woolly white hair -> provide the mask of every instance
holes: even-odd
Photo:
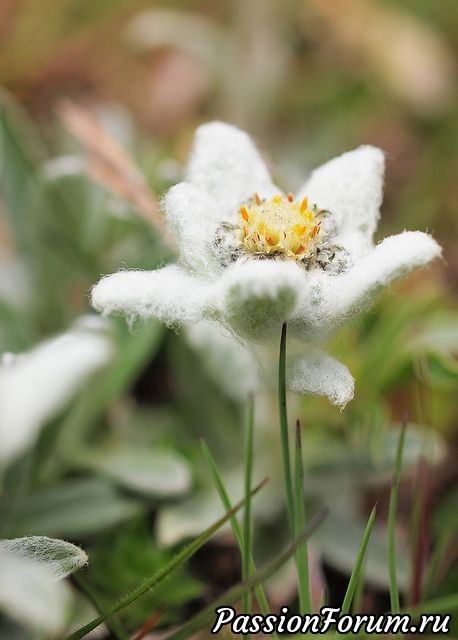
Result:
[[[250,138],[246,133],[234,127],[221,122],[213,122],[198,127],[186,174],[188,182],[209,194],[218,205],[220,220],[235,221],[238,207],[242,202],[257,192],[268,198],[279,191],[272,182],[267,168]]]
[[[333,159],[313,172],[310,178],[299,191],[298,198],[307,196],[312,203],[331,212],[339,235],[355,234],[361,237],[361,249],[372,247],[372,239],[380,216],[379,212],[383,195],[384,163],[384,155],[380,149],[369,146],[362,146],[357,149]]]
[[[162,206],[171,230],[176,234],[180,249],[180,258],[189,270],[197,272],[202,272],[211,276],[217,267],[215,249],[209,241],[215,234],[218,224],[218,209],[214,200],[205,192],[191,184],[184,182],[176,185],[169,190],[162,200]]]
[[[107,315],[122,311],[132,322],[137,318],[144,319],[154,316],[169,326],[190,322],[196,322],[202,318],[207,304],[205,295],[209,288],[203,280],[191,276],[183,269],[174,265],[170,265],[155,271],[120,271],[112,275],[104,277],[94,288],[92,292],[92,301],[95,308]]]
[[[298,197],[307,196],[310,203],[327,210],[333,240],[345,257],[343,268],[334,273],[317,266],[307,268],[295,261],[276,259],[259,260],[237,252],[229,240],[240,205],[255,193],[266,199],[281,192],[273,185],[266,166],[247,134],[230,125],[216,121],[202,126],[197,131],[186,176],[187,181],[172,188],[165,196],[163,204],[167,219],[180,244],[180,266],[173,265],[150,272],[124,271],[105,277],[93,288],[92,300],[95,307],[106,314],[122,312],[130,319],[155,316],[169,325],[200,322],[205,319],[218,322],[247,343],[270,343],[284,321],[288,321],[291,334],[309,344],[302,352],[301,361],[290,362],[289,384],[293,391],[327,396],[334,404],[343,405],[353,396],[353,381],[347,369],[310,345],[322,342],[343,322],[369,305],[380,290],[394,280],[440,256],[442,250],[432,237],[419,231],[402,233],[386,239],[374,247],[373,238],[380,215],[384,174],[384,155],[379,149],[367,145],[348,152],[316,169],[298,193]]]
[[[107,332],[99,327],[90,327],[87,321],[83,320],[66,333],[42,343],[29,352],[17,355],[6,353],[0,363],[0,463],[7,463],[33,444],[42,426],[60,411],[91,374],[109,361],[113,352],[112,344]]]
[[[302,292],[297,314],[293,318],[292,329],[309,340],[311,336],[321,340],[326,337],[338,326],[355,314],[368,307],[380,290],[387,286],[394,280],[405,275],[414,268],[423,266],[441,254],[441,249],[435,240],[425,232],[406,232],[385,239],[347,271],[339,275],[329,277],[324,271],[316,270],[311,273]]]
[[[246,399],[247,394],[260,390],[262,385],[258,363],[253,353],[243,341],[235,338],[230,331],[222,329],[219,325],[206,319],[198,323],[186,325],[185,335],[190,346],[201,355],[203,364],[209,374],[217,381],[227,394],[237,400]]]
[[[221,315],[238,334],[256,341],[274,335],[278,335],[282,322],[291,317],[296,308],[301,289],[304,284],[303,272],[292,262],[277,262],[268,260],[256,261],[251,261],[235,263],[226,270],[215,287],[215,296],[214,303]]]
[[[354,397],[354,380],[347,368],[336,360],[318,348],[312,347],[302,354],[297,354],[293,357],[287,372],[287,382],[290,390],[300,393],[308,393],[312,395],[322,395],[322,390],[326,389],[326,395],[333,404],[343,407]]]
[[[67,577],[88,563],[88,556],[81,548],[71,543],[58,539],[51,538],[44,536],[27,536],[27,537],[8,539],[0,539],[0,551],[9,552],[19,558],[28,559],[32,561],[37,565],[42,566],[53,580],[60,580]]]
[[[69,616],[71,600],[71,593],[66,583],[56,579],[61,572],[57,572],[55,563],[56,553],[54,549],[51,553],[51,569],[47,563],[42,553],[37,561],[34,553],[29,553],[27,538],[15,540],[0,540],[0,609],[19,622],[33,629],[53,636],[63,630]],[[62,543],[48,539],[47,550],[53,542]],[[36,543],[31,544],[36,548]]]

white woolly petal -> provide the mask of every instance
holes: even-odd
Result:
[[[287,384],[290,390],[297,393],[325,396],[334,404],[343,407],[354,397],[354,380],[346,366],[342,364],[324,352],[316,348],[310,347],[305,353],[289,361],[287,369]]]
[[[233,126],[219,122],[212,122],[198,128],[187,171],[187,179],[196,186],[207,191],[218,203],[219,220],[235,220],[237,209],[240,204],[257,192],[263,197],[268,197],[279,192],[272,183],[268,171],[253,143],[247,134]]]
[[[60,580],[70,575],[87,564],[88,560],[87,554],[79,547],[68,542],[43,536],[30,536],[26,537],[0,540],[0,551],[6,551],[12,553],[17,557],[31,560],[45,569],[53,580]]]
[[[14,458],[33,444],[42,426],[62,409],[90,375],[109,361],[113,352],[112,343],[108,336],[98,329],[94,330],[77,328],[41,344],[31,351],[17,356],[13,354],[4,354],[0,367],[0,462],[6,462]]]
[[[373,249],[371,253],[361,259],[344,274],[333,276],[317,269],[310,273],[301,300],[301,304],[292,326],[304,336],[311,338],[325,335],[352,315],[369,306],[377,293],[395,279],[405,275],[415,268],[423,266],[441,255],[441,249],[437,242],[429,235],[418,231],[413,232],[408,231],[386,238]]]
[[[384,173],[384,155],[380,149],[370,146],[362,146],[357,149],[346,153],[331,160],[314,171],[309,179],[299,192],[299,197],[308,196],[310,204],[315,204],[331,212],[339,234],[358,233],[364,238],[366,251],[370,248],[373,235],[379,219],[379,210],[382,202]]]
[[[71,594],[65,582],[57,582],[44,567],[41,563],[0,548],[0,609],[19,622],[31,628],[39,630],[52,635],[62,632],[70,612]]]
[[[298,299],[305,280],[304,272],[294,261],[268,260],[250,260],[237,263],[225,271],[218,285],[216,300],[216,306],[232,328],[238,334],[254,340],[259,340],[272,335],[277,335],[283,322],[291,317],[295,310]]]
[[[120,271],[103,278],[94,287],[92,291],[92,304],[98,310],[106,314],[122,313],[131,321],[138,318],[143,319],[154,317],[169,325],[179,324],[187,322],[195,322],[201,319],[206,302],[207,285],[197,278],[190,275],[174,264],[166,267],[152,271]]]
[[[219,383],[226,393],[237,400],[246,399],[248,393],[257,391],[261,385],[258,363],[253,353],[221,326],[206,320],[186,327],[186,336],[189,343],[201,356],[204,365],[208,373]]]
[[[406,275],[415,268],[424,266],[441,255],[441,247],[429,234],[418,231],[406,231],[402,233],[388,237],[379,243],[370,254],[359,261],[345,276],[347,281],[352,284],[355,290],[352,294],[349,290],[349,297],[352,303],[358,290],[360,298],[375,293],[395,279]]]
[[[218,223],[216,206],[214,201],[205,192],[191,184],[184,182],[176,185],[167,192],[162,201],[162,205],[170,228],[178,237],[180,249],[180,257],[190,269],[210,273],[215,272],[215,249],[214,242]]]

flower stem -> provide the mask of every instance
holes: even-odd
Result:
[[[251,393],[248,400],[245,448],[245,469],[244,473],[245,497],[243,531],[242,570],[242,579],[247,580],[250,574],[252,555],[252,527],[251,504],[251,497],[250,493],[251,489],[253,458],[254,411],[254,399]],[[251,593],[248,589],[243,597],[243,612],[250,615],[251,609]],[[244,633],[245,640],[249,640],[250,636]]]
[[[396,518],[398,502],[398,495],[406,430],[408,421],[404,420],[400,434],[397,448],[391,490],[389,505],[388,522],[388,560],[390,584],[390,592],[391,614],[399,614],[400,610],[400,603],[397,576],[396,534]]]
[[[294,534],[294,497],[291,472],[291,464],[289,447],[287,409],[286,398],[286,353],[287,331],[287,323],[285,322],[282,326],[279,356],[278,381],[278,392],[279,414],[280,429],[284,479],[286,496],[286,503],[290,528]]]
[[[294,500],[295,498],[294,512],[295,536],[299,535],[306,525],[305,501],[304,488],[304,472],[302,450],[301,425],[297,419],[296,428],[295,456],[294,475]],[[295,559],[297,571],[298,584],[299,614],[304,615],[312,613],[312,607],[310,589],[307,543],[305,542],[301,545],[299,545],[295,555]]]

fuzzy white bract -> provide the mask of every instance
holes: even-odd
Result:
[[[108,363],[113,353],[113,344],[107,332],[106,322],[98,317],[90,318],[89,316],[82,319],[70,330],[52,339],[43,342],[27,353],[18,354],[4,353],[0,361],[0,465],[11,461],[33,444],[41,428],[60,411],[93,372]]]
[[[122,312],[131,320],[155,316],[170,325],[208,321],[221,325],[235,335],[243,347],[277,343],[282,323],[288,321],[290,336],[302,342],[289,364],[288,379],[290,388],[296,392],[323,395],[342,407],[353,397],[353,379],[347,369],[318,348],[337,327],[371,303],[378,292],[392,281],[440,256],[442,250],[431,236],[420,231],[406,232],[388,238],[374,246],[373,237],[379,218],[384,176],[384,155],[379,149],[367,145],[346,153],[315,170],[296,196],[282,193],[272,182],[268,171],[251,140],[245,133],[230,125],[214,122],[198,128],[187,172],[187,181],[174,186],[163,198],[163,207],[168,223],[180,246],[180,263],[152,271],[121,271],[102,279],[93,289],[92,298],[95,308],[106,314]]]

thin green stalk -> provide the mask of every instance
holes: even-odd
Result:
[[[423,591],[423,599],[426,600],[435,586],[438,576],[446,558],[448,550],[452,548],[453,543],[456,533],[452,523],[452,527],[444,532],[440,532],[440,536],[436,544],[426,568]]]
[[[414,607],[409,606],[400,610],[401,615],[409,615],[413,618],[423,615],[449,615],[453,617],[453,615],[458,609],[458,594],[451,594],[432,600],[423,602]],[[364,640],[368,640],[368,634],[362,629],[356,633],[349,633],[345,635],[350,638],[360,638]],[[434,640],[432,639],[438,636],[429,635],[421,636],[428,640]],[[452,640],[457,640],[456,637],[446,636]],[[387,615],[387,612],[382,615]]]
[[[246,432],[245,437],[245,458],[244,481],[244,494],[245,500],[244,509],[243,532],[242,565],[242,580],[246,581],[250,574],[252,552],[251,548],[252,544],[252,528],[251,505],[251,499],[250,494],[252,478],[253,458],[254,409],[254,400],[251,393],[248,400]],[[251,594],[248,590],[244,595],[243,600],[243,612],[250,615],[251,609]],[[249,639],[250,635],[244,634],[244,638]]]
[[[392,614],[399,614],[400,608],[399,592],[397,578],[396,535],[396,519],[398,503],[398,495],[404,445],[406,430],[406,421],[404,421],[399,438],[397,449],[390,496],[388,520],[388,554],[391,610]]]
[[[430,505],[429,494],[429,476],[426,459],[422,455],[418,461],[414,491],[410,519],[410,529],[409,533],[411,554],[411,569],[409,603],[413,605],[421,602],[424,583],[424,576],[425,560],[428,556],[429,540],[430,531],[429,530],[429,510]]]
[[[350,578],[344,598],[340,614],[342,616],[349,613],[358,583],[363,565],[368,544],[375,521],[376,513],[376,507],[374,507],[371,513],[361,541]],[[335,640],[345,637],[343,634],[336,633]]]
[[[294,532],[297,536],[305,527],[306,518],[305,509],[304,482],[304,472],[302,451],[301,428],[300,422],[298,419],[296,426],[295,461],[294,484],[294,494],[295,498],[294,513]],[[312,606],[310,590],[307,544],[305,542],[298,547],[295,557],[298,580],[299,610],[301,615],[312,613]]]
[[[279,417],[284,478],[286,497],[286,502],[289,524],[292,532],[294,532],[294,498],[291,471],[291,464],[289,448],[287,408],[286,397],[286,354],[287,332],[287,322],[282,325],[279,355],[278,380],[278,393]]]
[[[231,510],[209,527],[193,541],[187,545],[170,560],[167,564],[137,587],[132,593],[124,597],[104,614],[99,616],[74,632],[66,636],[64,640],[79,640],[108,619],[134,602],[148,591],[152,591],[177,568],[181,566],[191,557],[228,521],[236,514],[244,504],[244,500],[240,500]],[[251,496],[255,495],[266,483],[266,478],[251,491]]]
[[[225,511],[232,511],[232,504],[219,472],[215,461],[208,447],[202,439],[201,444],[203,454],[211,472],[213,481]],[[262,614],[266,616],[270,613],[267,597],[261,584],[254,588],[256,596]],[[244,542],[242,529],[236,517],[232,516],[230,520],[233,532],[241,553],[242,553]],[[250,569],[251,573],[255,573],[256,569],[252,554],[250,560]],[[272,637],[276,638],[275,633]]]
[[[403,614],[417,615],[426,614],[450,614],[458,610],[458,593],[452,593],[454,594],[447,595],[423,602],[413,607],[406,607],[400,612]]]
[[[239,601],[247,589],[250,590],[267,579],[289,560],[295,553],[299,545],[311,535],[323,521],[327,514],[327,510],[324,509],[314,516],[300,536],[296,538],[290,547],[267,566],[255,574],[251,575],[247,580],[231,588],[183,625],[178,629],[165,636],[162,640],[185,640],[191,637],[209,622],[215,620],[215,609],[221,606],[229,606]]]
[[[76,573],[72,577],[81,590],[98,612],[102,615],[106,615],[106,609],[102,604],[97,595],[83,575],[80,573]],[[111,619],[107,619],[106,624],[108,628],[116,639],[117,640],[129,640],[129,637],[120,624],[116,621],[114,617],[109,618]]]

